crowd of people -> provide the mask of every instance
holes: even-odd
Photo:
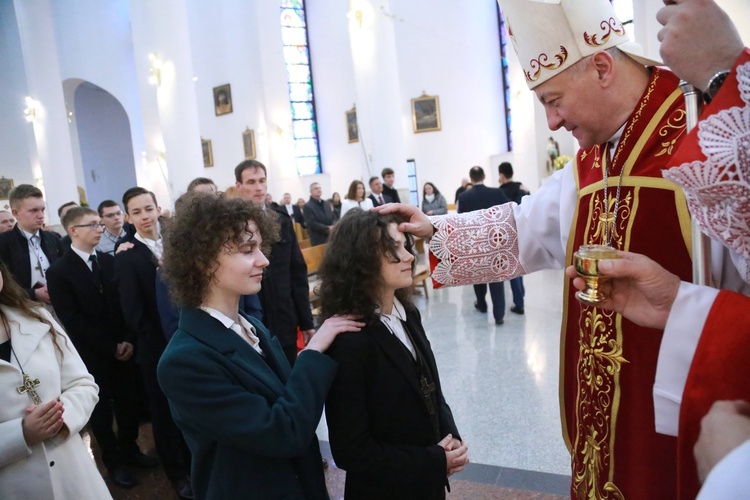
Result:
[[[153,193],[139,186],[125,190],[121,202],[105,199],[95,210],[69,202],[58,208],[65,236],[44,229],[46,205],[41,190],[22,183],[10,193],[11,212],[0,211],[0,446],[0,498],[110,498],[109,492],[78,434],[88,422],[112,482],[127,489],[138,484],[130,468],[161,466],[179,498],[328,498],[316,428],[325,410],[334,459],[347,472],[345,492],[349,498],[445,498],[449,477],[465,468],[470,455],[441,388],[439,369],[412,298],[414,261],[412,235],[430,239],[435,285],[475,285],[477,310],[487,312],[486,285],[490,286],[495,324],[503,324],[504,305],[492,285],[510,279],[515,313],[524,314],[522,275],[539,269],[567,267],[561,350],[562,431],[571,454],[571,498],[741,498],[750,494],[750,483],[742,473],[750,462],[750,390],[747,383],[750,275],[747,129],[717,132],[724,125],[750,122],[750,54],[727,15],[711,0],[667,0],[658,15],[662,55],[674,72],[652,65],[636,51],[605,0],[580,0],[564,9],[553,3],[540,3],[534,16],[523,16],[528,5],[501,0],[529,85],[544,106],[550,128],[571,130],[582,146],[575,159],[530,196],[507,162],[499,165],[500,188],[485,187],[485,171],[475,166],[457,196],[458,214],[448,214],[445,198],[431,181],[424,185],[422,207],[401,203],[389,168],[365,184],[355,179],[344,198],[323,199],[320,183],[310,185],[310,200],[294,205],[288,192],[277,205],[267,193],[267,168],[256,160],[246,160],[235,167],[235,185],[221,194],[209,178],[195,179],[167,217]],[[614,247],[619,258],[599,263],[606,300],[593,306],[575,299],[585,284],[571,265],[574,250],[589,243]],[[715,274],[715,288],[689,283],[691,256],[685,230],[692,217],[713,240],[722,275]],[[310,309],[307,270],[293,226],[304,221],[312,245],[328,244],[319,272],[322,325],[316,330]],[[696,131],[687,134],[678,76],[705,91],[706,108]],[[144,412],[150,420],[158,459],[140,450],[136,441]],[[610,30],[600,41],[581,31],[605,12]],[[523,56],[552,53],[567,46],[559,65],[541,65]],[[730,134],[729,146],[717,148],[714,136]],[[676,145],[674,154],[662,154],[664,140]],[[550,28],[550,37],[537,37],[540,24]],[[306,347],[298,353],[298,334]]]

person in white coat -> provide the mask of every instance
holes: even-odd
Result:
[[[0,262],[0,402],[0,499],[102,500],[112,497],[78,433],[87,422],[98,399],[98,388],[66,334],[49,313],[29,300],[24,291],[13,279],[5,265]]]
[[[343,218],[348,211],[354,208],[359,208],[366,211],[374,207],[371,199],[365,197],[365,187],[363,182],[354,179],[350,185],[348,192],[341,206],[341,213],[340,218]]]

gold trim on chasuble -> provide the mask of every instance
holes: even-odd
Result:
[[[621,395],[620,372],[625,363],[621,315],[581,304],[578,325],[578,359],[576,369],[575,433],[574,440],[569,437],[564,397],[566,341],[570,291],[570,281],[565,279],[563,330],[561,337],[560,392],[563,436],[572,456],[572,486],[577,498],[604,499],[623,499],[624,495],[614,483],[614,454],[616,427]],[[690,228],[686,202],[682,191],[664,179],[651,177],[631,177],[631,172],[644,147],[667,112],[681,93],[679,88],[662,104],[636,142],[623,166],[622,188],[628,188],[619,203],[618,213],[614,214],[616,182],[620,177],[612,175],[607,198],[608,210],[604,211],[602,200],[603,180],[581,188],[578,173],[578,157],[573,163],[579,202],[576,207],[569,237],[566,258],[569,265],[575,248],[576,225],[583,196],[590,195],[583,244],[605,244],[606,226],[613,232],[612,246],[622,250],[629,250],[632,230],[638,208],[639,192],[642,187],[667,189],[674,192],[685,245],[690,248]],[[628,146],[634,127],[650,98],[658,78],[654,78],[622,136],[612,163],[617,165],[619,155]],[[671,129],[680,128],[679,121],[684,122],[684,112],[669,119],[658,131],[659,137],[665,137]],[[602,154],[601,164],[596,160],[592,168],[607,168],[608,158],[598,145],[581,155],[581,160],[590,154]],[[671,155],[677,138],[661,143],[662,149],[656,156]]]

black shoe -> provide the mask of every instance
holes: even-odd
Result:
[[[487,305],[481,306],[479,304],[476,300],[474,303],[474,308],[478,310],[478,311],[482,313],[486,313],[487,311]]]
[[[173,485],[174,490],[177,494],[180,499],[193,500],[194,496],[192,488],[189,480],[186,478],[174,482]]]
[[[322,468],[324,469],[326,469],[330,466],[325,458],[322,458]]]
[[[498,320],[497,321],[496,319],[495,324],[499,326],[499,325],[503,325],[504,324],[504,320],[502,319]]]
[[[512,306],[510,309],[511,312],[521,315],[524,315],[524,308],[516,307],[517,306]]]
[[[134,466],[145,469],[154,468],[159,465],[159,461],[155,458],[140,452],[134,454],[126,457],[124,460],[126,464]]]
[[[117,467],[109,472],[109,477],[113,483],[122,488],[130,489],[137,486],[138,482],[132,474],[122,467]]]

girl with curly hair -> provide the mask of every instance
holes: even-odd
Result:
[[[89,499],[112,498],[79,433],[88,421],[98,400],[98,388],[64,331],[47,310],[29,299],[25,290],[15,282],[8,268],[0,261],[0,402],[0,498]]]
[[[392,215],[380,215],[370,211],[352,210],[337,226],[329,242],[324,260],[319,270],[322,313],[325,318],[343,314],[359,317],[367,324],[360,332],[339,334],[327,354],[339,363],[339,370],[326,403],[326,413],[332,452],[338,467],[347,470],[345,492],[346,498],[444,498],[448,476],[463,469],[468,460],[467,447],[461,440],[450,409],[443,396],[437,366],[418,311],[409,300],[413,290],[411,240],[398,230],[399,219]]]
[[[174,419],[183,432],[192,453],[192,484],[195,498],[328,498],[318,443],[315,434],[327,393],[337,371],[337,364],[322,354],[340,331],[358,331],[363,324],[346,317],[334,316],[326,321],[301,352],[292,370],[277,339],[272,337],[259,321],[238,311],[240,296],[258,293],[264,269],[269,263],[264,253],[278,237],[276,222],[245,200],[189,192],[179,199],[164,241],[164,277],[176,304],[182,307],[179,327],[162,356],[158,369],[159,382],[170,403]]]

